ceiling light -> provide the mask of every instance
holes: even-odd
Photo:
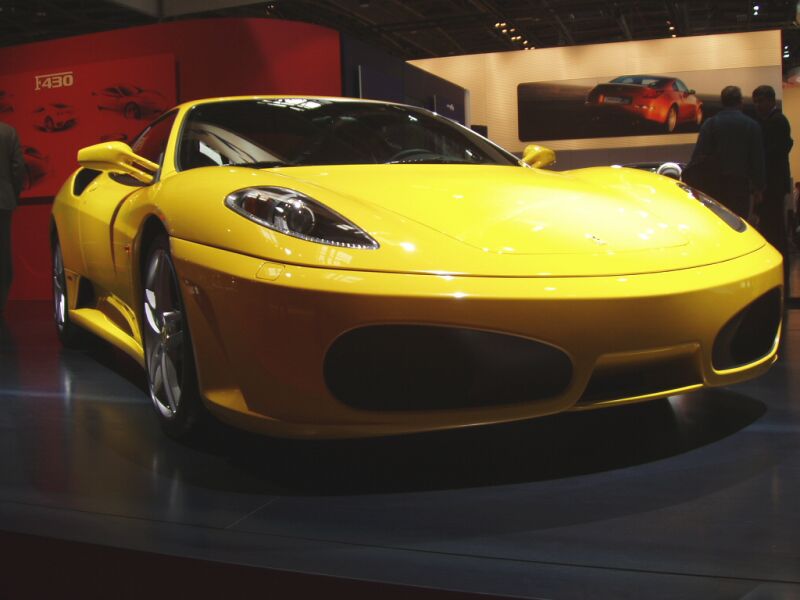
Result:
[[[507,34],[508,32],[508,30],[506,29],[502,29],[502,33]]]
[[[675,27],[673,26],[669,26],[669,30],[672,31],[676,30],[675,29]]]

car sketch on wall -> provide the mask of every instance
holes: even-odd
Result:
[[[0,90],[0,113],[13,112],[14,108],[11,103],[11,99],[12,95],[4,90]]]
[[[72,127],[77,123],[74,108],[70,105],[60,102],[56,102],[37,107],[33,112],[34,116],[34,126],[41,131],[48,132],[56,132],[63,131]]]
[[[37,148],[22,144],[21,148],[25,165],[25,169],[23,186],[23,190],[29,190],[39,182],[49,171],[49,157],[43,155]]]
[[[100,142],[111,141],[119,141],[128,142],[129,138],[128,134],[124,132],[108,132],[110,133],[105,133],[100,136],[99,139]]]
[[[690,123],[698,125],[702,122],[703,116],[702,102],[698,99],[695,90],[688,88],[681,79],[663,76],[637,75],[625,75],[613,79],[609,82],[596,85],[588,94],[586,104],[594,113],[597,118],[609,115],[624,115],[659,124],[665,132],[672,132],[681,124]]]
[[[164,111],[166,107],[165,97],[159,91],[144,89],[135,85],[123,84],[106,87],[98,91],[92,92],[96,99],[98,109],[116,111],[131,119],[139,119],[156,115]]]
[[[267,96],[200,100],[182,104],[150,125],[130,144],[109,141],[78,151],[79,169],[69,177],[53,203],[51,230],[55,324],[63,344],[76,345],[87,330],[120,348],[143,366],[154,411],[167,433],[179,439],[198,434],[210,414],[237,427],[280,436],[307,438],[377,436],[483,425],[650,400],[750,379],[765,372],[776,361],[782,320],[782,258],[755,229],[708,196],[677,181],[638,169],[595,167],[561,173],[533,167],[553,162],[553,150],[531,145],[521,160],[465,127],[423,108],[364,100]]]

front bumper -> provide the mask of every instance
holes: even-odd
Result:
[[[194,344],[201,389],[210,409],[224,420],[250,430],[291,437],[344,437],[385,435],[511,421],[556,413],[655,398],[705,387],[731,384],[763,374],[776,359],[780,322],[780,299],[766,350],[747,363],[723,369],[714,368],[714,343],[733,318],[758,299],[782,285],[781,256],[771,246],[723,263],[693,269],[623,277],[522,278],[458,277],[439,275],[409,275],[281,265],[173,238],[172,250],[180,280]],[[404,372],[409,382],[423,376],[413,368],[388,369],[384,389],[374,372],[399,354],[392,349],[380,360],[374,357],[381,350],[344,353],[331,368],[330,353],[347,334],[380,327],[441,328],[485,334],[535,341],[564,353],[570,364],[568,379],[547,394],[490,399],[462,404],[409,402],[404,406],[397,386]],[[331,369],[348,369],[348,380],[358,380],[359,370],[371,383],[359,403],[340,396],[350,388],[332,383]],[[385,340],[408,344],[427,339],[389,335]],[[407,392],[418,396],[426,386],[411,386]],[[415,348],[406,348],[399,356],[413,357]],[[455,388],[459,370],[449,371]],[[428,348],[429,364],[438,355]],[[436,377],[436,368],[427,368],[428,376]],[[447,393],[440,377],[437,390]]]

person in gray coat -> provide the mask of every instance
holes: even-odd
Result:
[[[13,272],[12,267],[11,217],[23,185],[25,167],[17,133],[15,129],[7,124],[0,122],[0,318],[3,315],[11,286]]]

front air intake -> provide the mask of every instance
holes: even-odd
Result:
[[[564,352],[550,345],[517,336],[461,328],[417,325],[380,325],[360,328],[344,334],[334,342],[325,359],[324,376],[329,389],[339,401],[354,408],[376,411],[420,411],[503,405],[546,399],[562,394],[572,378],[572,363]]]
[[[766,293],[750,304],[730,320],[721,330],[714,343],[712,358],[713,367],[717,370],[724,370],[746,365],[764,357],[771,352],[781,323],[782,305],[781,288],[777,287]]]

